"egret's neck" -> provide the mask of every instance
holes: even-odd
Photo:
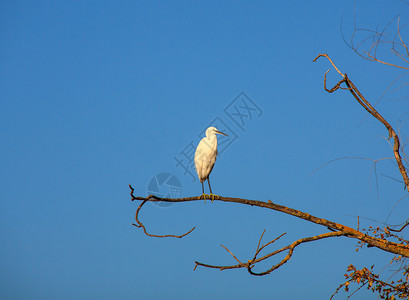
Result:
[[[210,134],[207,138],[209,146],[213,149],[217,149],[217,138],[215,134]]]

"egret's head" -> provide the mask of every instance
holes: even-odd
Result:
[[[221,134],[226,136],[228,135],[218,130],[217,128],[213,127],[209,127],[206,131],[206,136],[208,137],[214,134]]]

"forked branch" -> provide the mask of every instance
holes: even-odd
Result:
[[[389,140],[392,136],[394,141],[393,148],[395,159],[398,165],[399,170],[403,179],[407,189],[409,192],[409,178],[400,153],[400,141],[398,136],[391,125],[387,122],[384,118],[366,99],[356,87],[349,78],[346,73],[342,74],[327,54],[319,54],[313,61],[315,62],[318,58],[322,57],[326,57],[334,67],[337,71],[337,72],[341,74],[343,78],[331,89],[326,89],[326,79],[327,71],[324,76],[324,84],[325,90],[331,93],[341,88],[341,84],[345,83],[347,87],[346,89],[350,91],[350,92],[358,102],[365,110],[379,121],[385,126],[388,131],[389,136],[388,138]]]
[[[355,19],[354,22],[354,29],[349,41],[347,41],[341,29],[342,36],[345,42],[354,52],[364,59],[405,70],[409,70],[409,51],[407,43],[403,37],[402,30],[407,29],[408,23],[401,25],[400,22],[400,17],[395,17],[380,31],[357,27]],[[394,62],[393,58],[380,58],[379,53],[384,54],[389,53],[384,50],[390,50],[391,55],[400,59],[401,64]],[[391,29],[392,25],[396,22],[396,29]]]
[[[253,257],[245,262],[241,260],[226,247],[221,245],[233,258],[238,263],[233,265],[215,265],[198,262],[196,261],[195,269],[199,266],[222,270],[240,268],[246,268],[251,275],[259,276],[266,275],[277,269],[290,260],[296,247],[304,243],[316,241],[323,239],[343,236],[350,238],[357,239],[361,244],[365,244],[369,247],[375,247],[387,252],[403,256],[409,258],[409,246],[404,242],[394,242],[365,233],[359,230],[359,219],[357,230],[347,226],[322,218],[317,217],[301,211],[277,204],[269,200],[266,202],[255,200],[227,197],[220,197],[213,201],[220,201],[252,206],[269,209],[290,215],[327,228],[332,231],[314,236],[301,238],[283,247],[260,256],[260,253],[272,245],[286,233],[283,234],[263,245],[261,244],[265,231],[261,235]],[[327,89],[326,84],[326,80],[327,71],[324,76],[324,87],[327,92],[332,93],[339,89],[345,89],[349,91],[363,108],[385,126],[389,134],[389,140],[392,136],[394,140],[393,148],[395,159],[396,160],[401,174],[407,188],[409,191],[409,179],[400,154],[400,143],[399,138],[392,127],[366,99],[359,91],[346,74],[342,74],[327,54],[320,54],[313,60],[315,61],[320,57],[326,57],[341,76],[343,77],[333,88]],[[144,225],[139,219],[139,214],[142,207],[146,202],[169,202],[174,203],[196,201],[202,201],[201,196],[178,198],[162,198],[152,195],[145,197],[134,196],[134,190],[130,184],[131,194],[132,201],[137,200],[143,202],[138,206],[135,217],[136,224],[132,224],[138,228],[142,228],[145,234],[152,237],[170,237],[181,238],[192,232],[196,228],[194,227],[183,235],[156,235],[148,233]],[[266,260],[283,252],[287,255],[278,262],[263,272],[256,272],[252,270],[256,264]],[[407,225],[406,223],[399,231],[403,230]],[[344,82],[346,87],[341,86]]]
[[[139,227],[137,228],[142,228],[145,234],[151,237],[160,237],[158,238],[170,237],[181,238],[191,233],[195,228],[194,226],[190,231],[189,231],[181,235],[157,235],[148,233],[145,226],[143,224],[139,219],[139,213],[142,207],[148,200],[143,200],[145,201],[142,201],[138,208],[137,208],[135,216],[135,219],[137,223],[138,224],[132,223],[133,226]],[[131,190],[131,195],[133,195],[134,190],[130,184],[129,186]],[[155,198],[157,199],[161,199],[157,197],[153,195],[152,195],[148,197],[151,197]]]
[[[343,235],[343,232],[331,232],[311,237],[302,238],[297,240],[290,244],[277,250],[271,252],[259,258],[257,257],[261,251],[282,237],[285,233],[279,236],[271,241],[260,247],[260,243],[265,232],[265,229],[261,236],[255,253],[252,259],[244,263],[237,259],[235,255],[228,249],[225,246],[221,245],[224,248],[229,252],[238,263],[234,265],[227,265],[223,266],[219,265],[212,265],[203,263],[196,261],[194,270],[199,266],[218,269],[222,271],[223,270],[239,268],[246,268],[251,275],[260,276],[269,274],[280,267],[284,264],[289,260],[290,260],[296,247],[303,243],[315,241],[326,238],[334,237]],[[287,255],[276,264],[272,265],[270,268],[265,271],[261,272],[254,272],[253,268],[256,264],[261,262],[271,257],[279,254],[288,250]]]
[[[318,225],[326,227],[335,232],[339,231],[339,232],[343,233],[335,236],[342,235],[346,237],[357,239],[364,243],[391,253],[398,254],[409,258],[409,247],[405,245],[370,236],[352,228],[338,223],[314,216],[304,212],[274,203],[269,200],[266,202],[255,200],[227,197],[222,197],[221,195],[220,199],[216,199],[213,201],[220,201],[240,204],[270,209],[300,218]],[[176,203],[179,202],[202,201],[204,200],[199,197],[201,196],[181,198],[161,198],[151,195],[147,197],[138,197],[133,194],[133,189],[130,185],[132,201],[136,200],[156,202],[160,201]]]

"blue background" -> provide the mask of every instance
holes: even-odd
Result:
[[[327,165],[311,175],[315,169],[334,158],[345,157],[387,158],[392,156],[385,129],[365,112],[346,91],[327,94],[323,89],[323,75],[330,66],[326,59],[311,62],[318,53],[328,53],[342,71],[346,73],[373,104],[400,72],[394,68],[362,60],[347,46],[340,33],[341,17],[347,37],[353,32],[354,4],[358,25],[369,28],[381,28],[398,13],[407,18],[408,6],[400,1],[311,1],[307,3],[290,1],[1,1],[0,6],[0,158],[0,294],[2,299],[232,299],[267,298],[304,299],[328,299],[342,281],[347,266],[368,267],[373,264],[382,269],[393,256],[374,248],[355,252],[357,241],[343,237],[306,244],[297,248],[292,259],[269,276],[252,278],[245,270],[220,271],[202,268],[193,271],[194,260],[214,264],[235,264],[233,258],[219,245],[223,244],[244,261],[252,257],[261,233],[266,228],[265,242],[287,232],[274,248],[289,243],[298,238],[325,233],[327,229],[277,212],[220,202],[189,202],[162,208],[148,203],[141,212],[141,218],[150,232],[158,234],[181,234],[196,225],[196,231],[182,239],[149,238],[131,224],[138,204],[130,201],[128,184],[132,184],[136,195],[146,196],[148,182],[158,173],[168,172],[178,177],[183,187],[182,196],[200,195],[201,186],[176,165],[175,158],[192,141],[197,144],[199,135],[216,116],[226,121],[239,138],[220,155],[212,174],[212,187],[216,194],[275,202],[356,228],[356,216],[361,216],[361,226],[378,225],[363,218],[398,224],[407,216],[407,198],[395,203],[407,194],[402,184],[380,174],[401,178],[391,159],[377,163],[378,193],[372,162],[367,160],[342,160]],[[263,110],[262,116],[246,119],[245,132],[230,121],[223,110],[243,91]],[[394,127],[408,109],[406,101],[392,101],[406,94],[403,88],[386,95],[377,106]],[[327,77],[330,84],[339,80],[339,75],[332,69]],[[255,267],[260,271],[277,262],[282,256]],[[375,299],[375,295],[362,290],[359,299]]]

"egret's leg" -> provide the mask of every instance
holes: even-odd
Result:
[[[210,193],[212,196],[212,191],[210,183],[209,176],[207,179],[209,186]]]
[[[204,191],[204,186],[202,181],[202,195],[199,197],[204,199],[204,202],[206,202],[206,197],[209,196],[205,194]],[[209,197],[210,199],[210,196]]]
[[[211,176],[208,176],[207,180],[209,185],[210,195],[210,196],[212,203],[214,199],[220,199],[220,196],[216,195],[215,196],[212,192],[209,178]]]

